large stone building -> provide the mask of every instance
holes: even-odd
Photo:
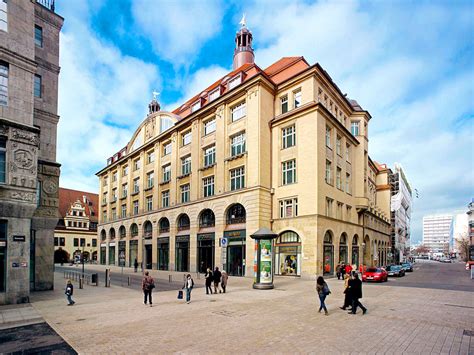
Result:
[[[423,217],[423,245],[429,248],[432,253],[440,253],[445,255],[449,255],[450,245],[452,245],[453,231],[453,215],[449,214],[450,215],[429,215]]]
[[[53,288],[53,236],[58,216],[58,187],[60,167],[56,160],[56,129],[59,118],[57,112],[59,61],[59,35],[63,22],[63,18],[54,13],[54,1],[12,0],[0,0],[0,304],[24,302],[28,301],[30,290],[49,290]]]
[[[97,236],[98,210],[98,194],[62,188],[59,188],[59,219],[55,229],[54,240],[55,253],[54,258],[55,263],[81,260],[83,254],[85,262],[96,262],[98,257]]]
[[[391,196],[391,254],[390,262],[399,263],[407,258],[410,248],[410,236],[411,230],[410,226],[411,222],[412,200],[412,191],[407,179],[404,171],[400,164],[395,163],[393,171],[390,174]]]
[[[221,266],[233,275],[254,276],[255,243],[250,235],[262,227],[271,228],[278,236],[274,243],[274,270],[276,274],[306,276],[334,273],[335,265],[340,261],[369,265],[385,263],[390,249],[390,193],[389,170],[371,160],[368,153],[368,128],[371,116],[354,101],[349,101],[319,64],[309,65],[303,57],[284,57],[264,70],[253,62],[252,35],[244,24],[237,33],[233,70],[172,112],[162,111],[156,99],[150,103],[149,113],[125,147],[108,160],[106,167],[99,171],[101,208],[99,219],[100,261],[104,264],[118,264],[119,255],[124,255],[126,264],[131,266],[136,258],[148,268],[181,271],[204,271],[206,267]]]

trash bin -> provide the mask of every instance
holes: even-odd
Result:
[[[98,284],[98,275],[97,273],[93,273],[92,275],[91,273],[91,283],[97,286]]]

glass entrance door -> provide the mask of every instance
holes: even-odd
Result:
[[[145,253],[146,269],[152,269],[152,245],[145,245]]]
[[[185,241],[187,242],[176,242],[176,271],[182,271],[186,272],[189,271],[189,242]]]
[[[334,263],[333,246],[331,245],[325,245],[324,248],[324,264],[323,275],[332,275],[334,272]]]
[[[105,265],[106,261],[106,248],[105,246],[100,248],[100,264]]]
[[[244,272],[243,261],[245,258],[245,245],[230,245],[227,249],[227,268],[229,275],[234,276],[244,276]]]
[[[115,246],[109,246],[109,265],[115,265]]]
[[[169,243],[160,243],[162,244],[158,244],[158,269],[161,270],[168,270],[169,256]]]

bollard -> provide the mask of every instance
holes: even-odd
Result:
[[[172,275],[169,275],[169,281],[171,284],[172,280]]]
[[[106,269],[105,272],[105,287],[110,287],[110,269]]]
[[[132,285],[131,284],[131,277],[129,276],[128,275],[127,280],[128,286]]]
[[[83,289],[84,280],[85,279],[81,278],[79,280],[79,288],[82,289]]]

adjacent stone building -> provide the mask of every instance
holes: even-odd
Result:
[[[56,161],[56,129],[59,118],[57,114],[58,81],[59,69],[59,35],[64,19],[54,12],[54,1],[12,0],[0,0],[0,304],[28,302],[30,290],[49,290],[53,288],[53,236],[58,217],[58,187],[60,166]]]
[[[272,247],[274,255],[274,270],[275,274],[309,277],[319,274],[332,275],[338,262],[372,265],[386,264],[390,247],[390,192],[389,169],[370,160],[368,127],[372,116],[356,102],[347,98],[319,64],[310,65],[303,57],[284,57],[264,70],[254,63],[252,35],[243,22],[236,36],[233,71],[200,92],[172,112],[163,111],[155,99],[149,104],[149,113],[125,147],[107,161],[107,166],[97,173],[100,180],[100,209],[98,233],[100,240],[100,263],[105,264],[118,264],[120,255],[124,255],[125,265],[132,265],[135,259],[151,269],[202,272],[208,267],[222,266],[231,275],[254,276],[255,256],[255,242],[249,236],[263,226],[279,234]]]
[[[96,262],[98,253],[97,242],[98,204],[98,195],[93,193],[63,188],[59,188],[59,219],[55,229],[54,240],[54,247],[55,251],[54,258],[55,263],[60,263],[72,261],[79,261],[83,255],[85,262]]]

